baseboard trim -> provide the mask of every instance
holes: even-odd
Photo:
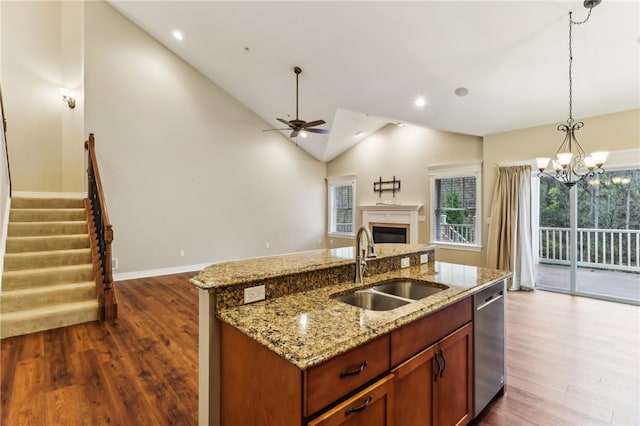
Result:
[[[79,198],[83,199],[88,197],[86,192],[40,192],[18,191],[13,191],[12,197],[37,198]]]
[[[198,272],[215,262],[200,264],[158,269],[139,271],[120,273],[114,273],[113,278],[115,282],[133,279],[145,278],[165,275],[169,275],[190,272]]]

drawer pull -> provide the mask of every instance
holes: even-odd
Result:
[[[437,371],[434,372],[434,382],[437,382],[438,378],[439,374],[440,376],[442,372],[442,367],[440,361],[438,357],[438,353],[436,351],[434,354],[434,358],[437,364]]]
[[[361,411],[367,408],[367,407],[371,402],[373,398],[372,395],[371,395],[366,398],[366,399],[362,405],[355,407],[349,408],[345,411],[345,415],[349,415],[349,414]]]
[[[440,353],[440,355],[443,361],[443,365],[441,370],[440,371],[440,376],[442,379],[445,370],[447,366],[447,362],[444,353],[444,352],[441,348]]]
[[[364,369],[367,365],[367,361],[365,359],[357,369],[349,371],[341,372],[340,374],[340,378],[343,378],[347,376],[352,376],[360,374]]]

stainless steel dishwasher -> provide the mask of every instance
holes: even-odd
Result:
[[[505,373],[504,365],[505,351],[505,332],[504,323],[505,311],[504,298],[506,289],[504,280],[497,283],[474,294],[474,374],[475,378],[474,401],[474,417],[478,415],[497,394],[503,389]]]

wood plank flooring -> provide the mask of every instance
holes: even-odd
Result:
[[[120,306],[119,318],[111,323],[95,322],[1,340],[0,378],[1,382],[1,425],[165,425],[196,425],[198,400],[198,290],[186,281],[194,274],[181,274],[172,276],[117,282]]]
[[[630,425],[640,425],[640,308],[636,306],[541,291],[529,292],[509,292],[507,300],[507,391],[503,397],[496,400],[484,416],[475,423],[482,426],[505,425]]]
[[[120,317],[112,323],[92,323],[0,340],[1,425],[197,425],[197,383],[198,305],[197,290],[186,281],[192,274],[168,276],[118,282]],[[496,401],[475,424],[484,426],[505,425],[640,425],[640,307],[539,291],[509,293],[507,299],[507,393]]]

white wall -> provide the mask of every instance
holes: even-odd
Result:
[[[81,40],[83,2],[34,1],[2,2],[0,18],[1,48],[2,57],[1,70],[5,111],[8,122],[7,134],[12,172],[13,189],[17,191],[53,192],[79,192],[83,190],[83,116],[81,96],[82,91],[81,48],[78,44]],[[73,111],[63,103],[58,89],[63,86],[69,87],[80,101]]]
[[[85,129],[96,134],[96,149],[111,221],[115,229],[114,254],[119,260],[119,273],[194,265],[229,259],[268,255],[324,247],[325,217],[325,165],[315,160],[277,132],[261,132],[267,124],[104,2],[87,2],[85,6]],[[178,254],[185,249],[185,258]]]
[[[420,210],[419,215],[425,217],[425,221],[419,222],[419,243],[429,243],[430,216],[428,208],[430,204],[428,166],[477,162],[482,161],[482,139],[478,137],[439,131],[415,126],[397,126],[392,124],[385,127],[327,164],[327,176],[338,176],[357,172],[356,195],[356,205],[377,203],[382,200],[390,200],[396,203],[419,203],[426,207]],[[441,248],[436,251],[436,259],[451,262],[478,264],[480,257],[479,253]],[[373,182],[382,177],[382,180],[391,180],[394,176],[401,181],[401,189],[394,198],[390,192],[383,193],[381,198],[373,189]],[[335,246],[353,244],[353,240],[332,237]],[[358,227],[362,222],[362,214],[358,209],[356,217]]]

